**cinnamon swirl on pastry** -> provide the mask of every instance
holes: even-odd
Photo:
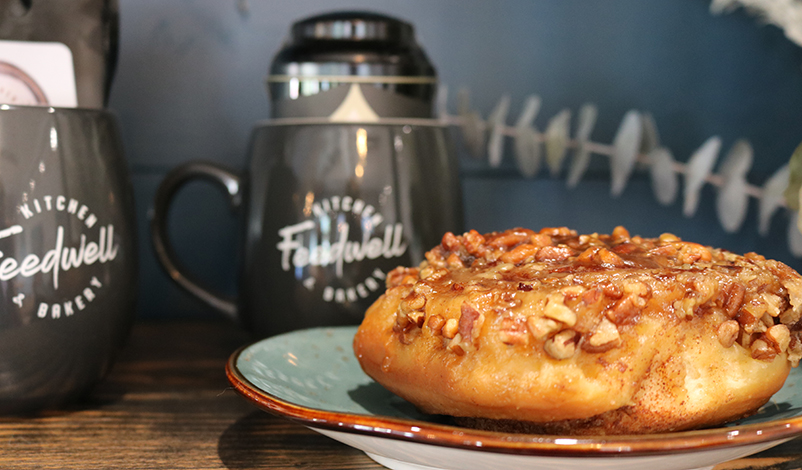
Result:
[[[354,339],[354,351],[364,371],[382,385],[427,413],[452,415],[461,423],[488,429],[581,435],[667,432],[715,425],[752,414],[781,388],[789,372],[802,358],[802,277],[786,265],[750,252],[743,256],[689,242],[667,233],[655,239],[632,236],[621,226],[608,235],[580,235],[566,228],[516,229],[482,235],[473,230],[458,237],[448,232],[418,268],[397,268],[387,276],[387,291],[370,307]]]

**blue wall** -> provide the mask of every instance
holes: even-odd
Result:
[[[665,145],[683,162],[710,135],[722,136],[725,151],[739,136],[750,140],[756,152],[750,182],[760,184],[787,160],[802,138],[802,49],[786,39],[780,29],[762,24],[742,11],[722,16],[711,16],[707,0],[644,1],[640,0],[419,0],[395,1],[121,0],[121,55],[109,106],[120,116],[137,197],[142,259],[140,318],[214,316],[208,309],[173,286],[157,265],[148,239],[147,216],[155,190],[167,170],[183,162],[202,158],[242,169],[251,126],[270,112],[262,78],[293,20],[333,9],[369,9],[401,17],[415,24],[419,39],[451,90],[468,85],[474,106],[486,116],[503,92],[513,97],[510,122],[514,121],[527,94],[540,93],[544,101],[536,124],[542,129],[550,117],[566,106],[576,112],[584,102],[596,102],[601,113],[592,139],[610,143],[625,112],[631,108],[652,112]],[[493,170],[462,157],[468,227],[485,231],[517,226],[569,225],[582,231],[609,231],[618,223],[649,237],[668,230],[686,238],[743,252],[754,250],[802,268],[786,249],[787,212],[776,216],[768,239],[756,235],[756,203],[752,200],[748,220],[739,233],[728,236],[716,221],[713,190],[705,189],[699,212],[691,219],[682,218],[680,202],[666,208],[656,203],[645,175],[637,175],[618,200],[609,197],[609,179],[603,157],[595,157],[595,169],[576,191],[567,191],[563,180],[542,175],[533,181],[516,177],[507,154],[504,168]],[[236,289],[237,221],[219,192],[198,182],[179,194],[171,218],[172,238],[183,260],[201,279],[232,294]]]

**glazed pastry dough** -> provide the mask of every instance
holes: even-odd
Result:
[[[418,268],[398,268],[388,275],[386,293],[371,306],[354,339],[354,351],[365,372],[391,391],[429,413],[455,416],[460,423],[487,429],[566,434],[620,434],[666,432],[720,424],[753,413],[781,388],[791,368],[802,358],[802,278],[788,266],[752,253],[743,256],[681,240],[667,233],[653,240],[631,235],[621,226],[610,235],[580,235],[566,228],[547,228],[537,232],[520,228],[483,236],[474,230],[458,237],[448,232]]]

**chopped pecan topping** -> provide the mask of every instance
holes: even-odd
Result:
[[[560,323],[548,318],[533,315],[526,318],[526,324],[531,335],[536,339],[541,341],[545,339],[554,332],[559,330],[561,326]]]
[[[577,333],[572,330],[563,330],[545,342],[544,347],[545,351],[552,357],[555,359],[560,360],[568,359],[574,355],[576,351],[576,345]]]
[[[385,280],[388,289],[402,285],[413,285],[417,280],[419,271],[418,268],[413,268],[397,267],[388,273]]]
[[[539,262],[553,262],[566,260],[575,254],[574,250],[566,246],[545,246],[538,250],[535,256],[535,260]]]
[[[442,328],[442,332],[443,336],[447,338],[452,339],[457,335],[459,327],[456,319],[452,318],[447,320]]]
[[[501,324],[499,334],[500,340],[505,344],[511,345],[518,344],[527,344],[529,339],[529,335],[525,321],[518,318],[503,318]]]
[[[584,344],[582,345],[582,349],[592,352],[602,352],[616,347],[621,344],[620,334],[615,324],[603,317],[600,322]]]
[[[632,294],[624,297],[614,303],[612,307],[605,312],[608,319],[617,325],[623,324],[634,318],[646,305],[646,301],[644,298],[637,295]]]
[[[629,231],[625,227],[621,226],[616,226],[611,233],[613,241],[619,243],[624,242],[628,242],[631,237]]]
[[[731,318],[735,317],[743,306],[746,289],[742,283],[734,282],[726,289],[725,293],[726,299],[723,306],[725,313]]]
[[[440,314],[435,314],[428,318],[427,325],[432,331],[436,336],[442,334],[442,330],[446,323],[446,321]]]
[[[418,311],[411,311],[406,314],[409,319],[410,323],[414,324],[417,328],[422,328],[425,320],[425,316],[424,312]]]
[[[480,344],[478,336],[485,333],[504,344],[543,347],[553,357],[570,357],[579,349],[588,353],[600,353],[623,344],[644,315],[675,324],[679,322],[713,322],[718,341],[725,347],[743,347],[759,360],[770,360],[781,353],[795,366],[802,358],[802,277],[786,265],[752,253],[743,256],[681,240],[678,236],[666,232],[657,239],[631,235],[624,227],[616,227],[611,234],[580,235],[564,226],[534,231],[520,228],[484,234],[472,230],[461,235],[445,234],[440,245],[427,252],[419,268],[396,268],[386,276],[387,289],[400,299],[393,327],[402,342],[434,337],[456,354],[472,354]],[[456,311],[448,303],[450,297],[458,301]]]
[[[448,350],[460,356],[465,355],[465,350],[462,344],[462,338],[459,333],[451,339],[448,344],[447,347]]]
[[[677,258],[681,264],[691,264],[699,261],[708,262],[712,260],[712,255],[709,250],[700,244],[689,242],[677,242]]]
[[[575,312],[565,305],[564,300],[564,296],[560,293],[552,293],[548,298],[542,314],[547,317],[565,324],[568,326],[572,326],[576,323],[577,317]]]
[[[424,308],[427,300],[425,294],[413,292],[404,299],[404,300],[409,308],[413,310],[420,310]]]
[[[717,330],[717,334],[719,342],[726,348],[728,348],[734,345],[739,333],[739,324],[733,320],[729,320],[722,323]]]
[[[788,350],[791,338],[790,331],[786,325],[780,324],[771,327],[766,331],[765,336],[775,347],[780,352],[784,352]]]
[[[761,339],[757,339],[751,343],[750,349],[752,357],[755,359],[767,361],[773,360],[777,354],[776,350],[765,341]]]
[[[476,325],[476,322],[482,317],[480,312],[468,303],[464,302],[461,307],[461,315],[459,320],[458,329],[459,334],[465,339],[469,339],[473,337],[473,331]]]
[[[784,310],[783,299],[777,295],[769,293],[763,293],[761,296],[767,307],[767,313],[772,317],[777,317]]]

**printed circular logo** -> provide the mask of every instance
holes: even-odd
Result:
[[[29,75],[19,68],[7,62],[0,61],[0,102],[8,104],[27,105],[47,105],[48,101],[44,93],[38,83]]]
[[[308,217],[299,223],[286,226],[278,230],[280,240],[276,247],[281,255],[281,268],[285,271],[294,271],[309,291],[320,290],[323,301],[344,304],[367,298],[382,287],[386,273],[379,266],[388,265],[388,261],[405,255],[407,248],[404,236],[404,228],[402,223],[386,224],[383,216],[370,204],[361,199],[355,199],[349,196],[333,196],[306,205],[303,213]],[[310,273],[314,267],[326,267],[330,274],[326,277],[329,281],[328,285],[318,286],[319,279]],[[359,264],[362,277],[355,279],[345,279],[347,268]]]
[[[117,258],[119,246],[115,241],[114,224],[103,224],[90,206],[77,199],[58,194],[28,198],[17,207],[20,223],[0,230],[0,281],[19,280],[14,285],[19,287],[20,291],[7,293],[19,309],[35,308],[37,318],[54,320],[78,315],[89,307],[104,290],[104,281],[92,274],[91,266],[111,263]],[[13,257],[10,253],[13,246],[29,246],[30,252]],[[32,292],[35,284],[41,286],[37,292]],[[38,278],[38,284],[31,281]]]

